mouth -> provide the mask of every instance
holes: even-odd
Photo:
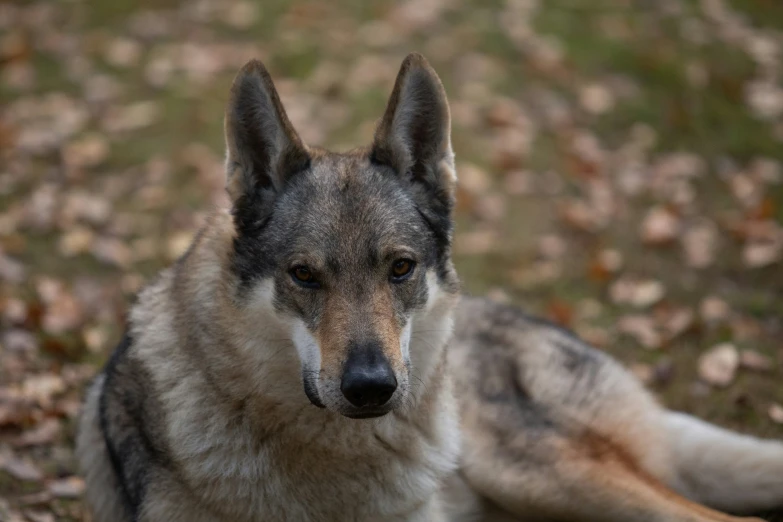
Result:
[[[343,413],[344,416],[351,419],[365,419],[376,418],[381,417],[389,413],[392,409],[383,408],[385,409],[377,409],[362,411],[358,411],[346,413]]]
[[[321,400],[318,393],[316,385],[310,380],[305,377],[303,380],[304,384],[304,390],[307,397],[310,402],[315,406],[319,408],[325,408],[325,406]]]

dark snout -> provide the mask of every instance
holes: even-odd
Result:
[[[387,412],[382,406],[390,400],[397,387],[397,381],[394,372],[379,343],[373,343],[356,344],[349,351],[348,358],[345,363],[341,383],[341,390],[345,398],[355,407],[367,411],[353,416],[359,417],[367,417],[380,415]]]

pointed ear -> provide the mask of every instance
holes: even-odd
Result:
[[[390,166],[400,175],[411,182],[416,192],[427,198],[437,213],[449,215],[454,202],[456,176],[450,138],[450,115],[446,95],[440,79],[424,57],[417,53],[411,53],[403,61],[384,115],[376,130],[372,150],[372,161]]]
[[[227,151],[226,158],[227,190],[235,206],[242,200],[270,197],[282,188],[289,177],[307,168],[310,162],[307,148],[294,130],[284,110],[270,76],[260,61],[252,60],[243,67],[234,80],[225,114],[224,127]]]

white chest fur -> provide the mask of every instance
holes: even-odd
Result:
[[[288,427],[259,440],[253,429],[242,423],[224,424],[225,430],[219,430],[221,422],[215,417],[188,428],[182,424],[172,431],[190,435],[172,447],[190,488],[219,519],[238,521],[407,521],[428,504],[437,493],[444,478],[456,469],[459,446],[458,423],[452,403],[448,399],[426,417],[410,418],[395,412],[380,419],[359,421],[338,417],[311,407],[301,411],[294,428]]]

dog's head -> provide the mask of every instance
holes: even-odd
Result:
[[[376,417],[403,405],[441,351],[450,327],[450,314],[459,285],[450,260],[451,218],[456,180],[450,143],[450,118],[445,92],[437,75],[422,56],[413,53],[405,59],[371,146],[340,155],[306,146],[291,126],[267,70],[259,61],[248,62],[235,79],[226,113],[227,173],[236,231],[232,265],[238,281],[237,301],[275,315],[299,356],[304,393],[312,403],[354,418]]]

